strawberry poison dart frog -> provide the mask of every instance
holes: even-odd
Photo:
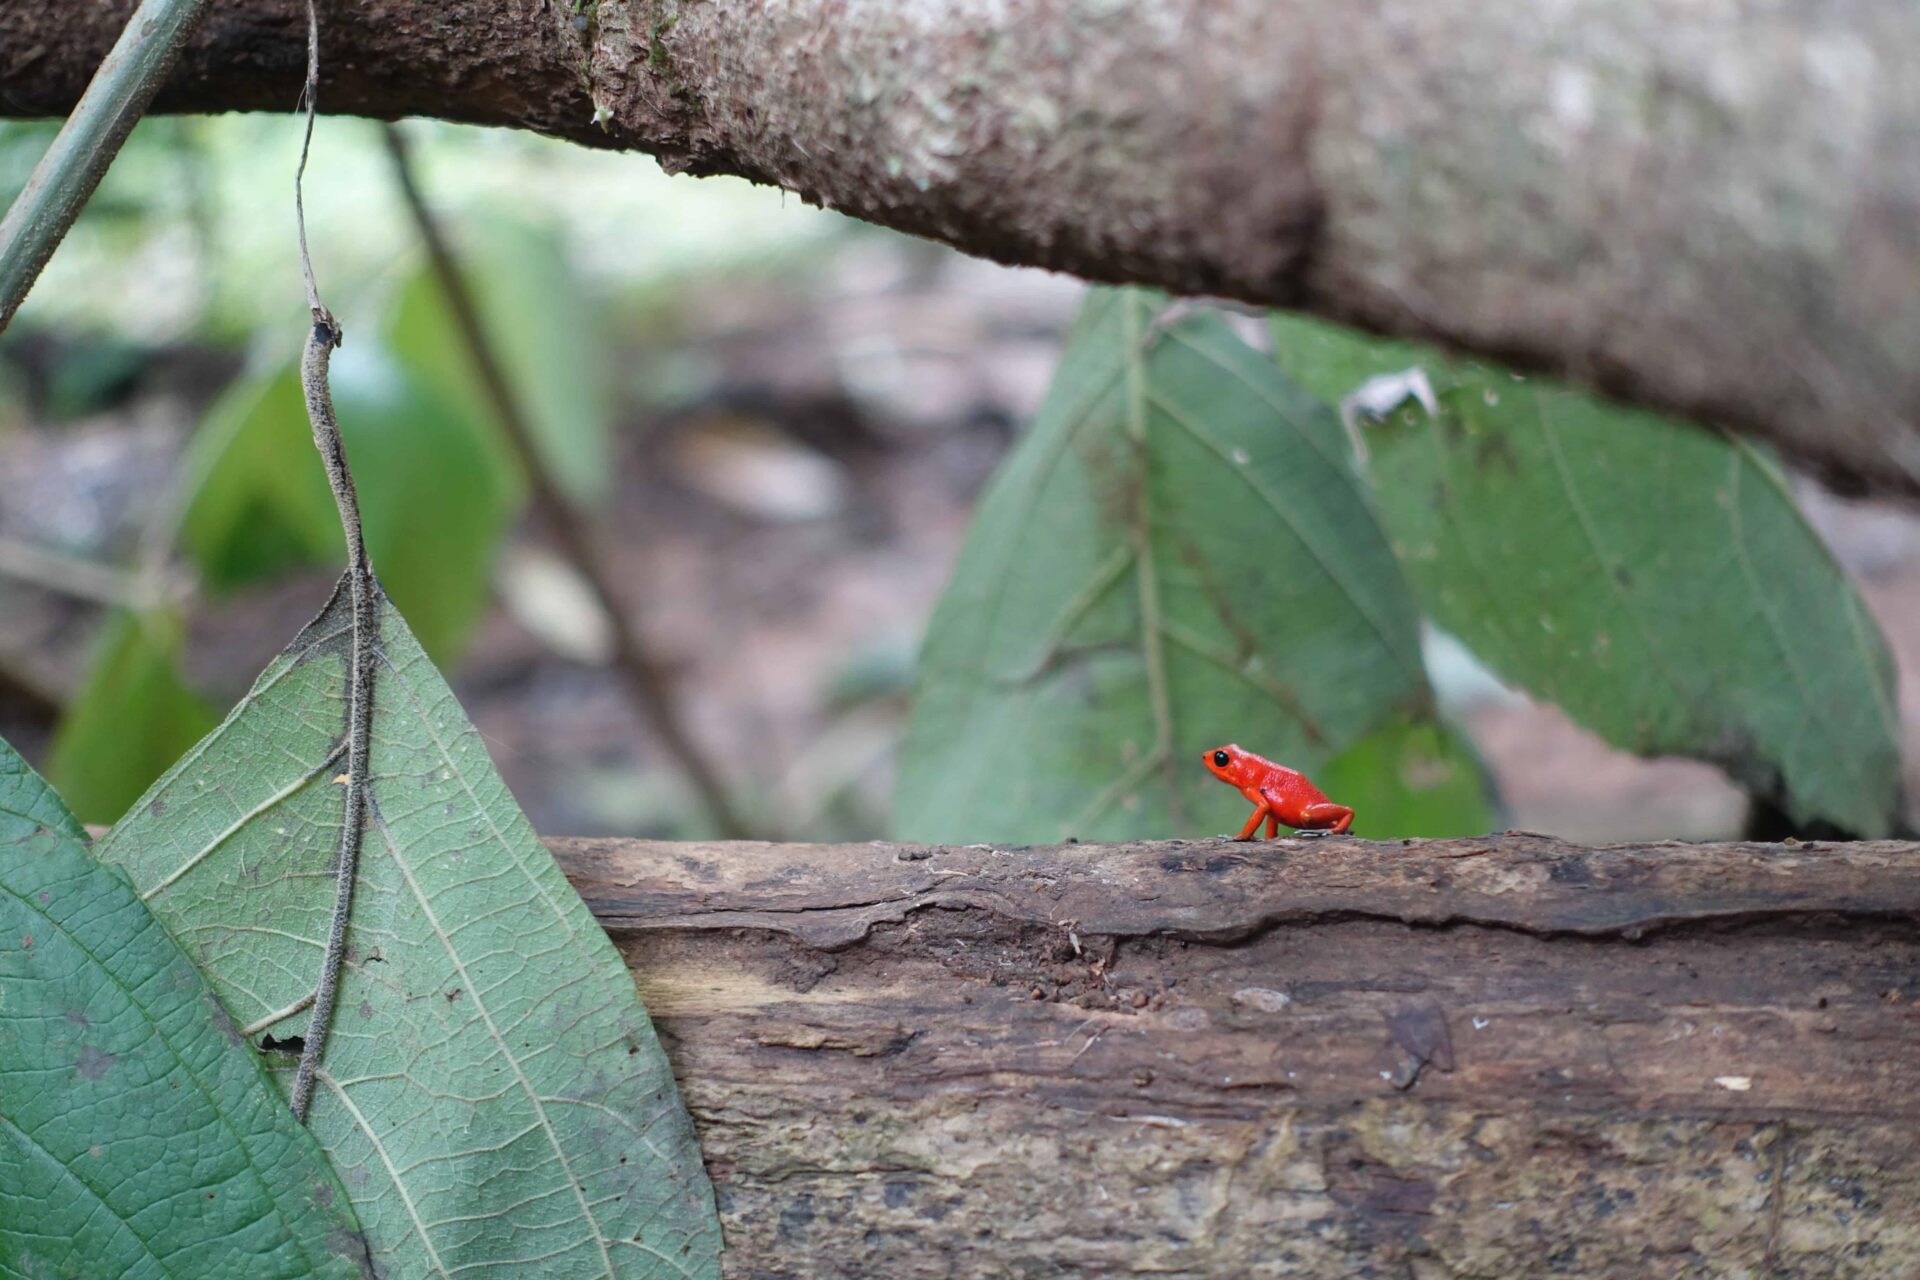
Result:
[[[1274,837],[1280,824],[1317,833],[1337,834],[1349,831],[1354,815],[1352,808],[1333,803],[1301,773],[1231,744],[1204,753],[1203,760],[1210,772],[1222,781],[1238,789],[1256,808],[1235,839],[1250,840],[1264,819],[1267,839]]]

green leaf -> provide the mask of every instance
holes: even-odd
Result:
[[[0,845],[32,851],[47,847],[33,842],[68,840],[84,845],[89,838],[80,820],[68,809],[54,789],[33,770],[4,739],[0,739]],[[6,860],[9,866],[18,856],[18,851],[11,851]]]
[[[1356,830],[1369,838],[1431,837],[1438,838],[1486,833],[1494,824],[1487,771],[1468,739],[1444,724],[1433,720],[1408,718],[1391,722],[1362,739],[1324,767],[1314,780],[1328,793],[1356,811]]]
[[[116,871],[89,857],[80,825],[5,742],[0,742],[0,1277],[93,1276],[132,1280],[190,1276],[206,1280],[370,1276],[365,1248],[344,1193],[311,1137],[299,1126],[193,965]]]
[[[603,325],[590,296],[567,262],[564,242],[550,230],[502,220],[481,220],[465,230],[464,275],[496,359],[520,402],[544,462],[566,494],[582,506],[598,505],[610,490],[613,402]],[[398,360],[473,421],[494,424],[495,416],[432,271],[423,264],[406,283],[385,325],[386,341]]]
[[[179,672],[183,633],[178,618],[167,610],[145,614],[115,613],[104,626],[88,677],[58,724],[48,766],[53,779],[83,820],[104,823],[116,820],[145,789],[218,721],[216,708],[185,684]]]
[[[1229,740],[1311,772],[1396,714],[1418,713],[1428,700],[1411,600],[1354,474],[1339,423],[1206,312],[1158,327],[1156,297],[1136,291],[1095,291],[1076,324],[1046,405],[983,499],[952,583],[930,622],[896,807],[903,835],[922,840],[1041,840],[1211,833],[1239,824],[1243,802],[1203,769],[1201,752]]]
[[[333,361],[333,394],[348,455],[355,469],[370,556],[395,598],[415,621],[423,644],[439,661],[453,661],[485,608],[494,554],[520,503],[518,480],[492,427],[414,376],[373,342],[344,346]],[[227,590],[299,564],[336,564],[345,557],[338,521],[314,448],[295,366],[289,362],[229,390],[198,433],[184,467],[191,493],[181,539],[211,586]]]
[[[339,520],[316,459],[295,366],[289,361],[262,375],[242,378],[220,396],[189,443],[181,467],[188,498],[180,532],[181,545],[196,563],[204,584],[214,591],[229,591],[302,565],[320,565],[344,556]]]
[[[1399,343],[1377,342],[1290,315],[1275,319],[1276,350],[1287,371],[1330,400],[1338,401],[1370,376],[1420,367],[1428,374],[1442,409],[1437,422],[1412,404],[1365,426],[1371,484],[1398,554],[1429,613],[1506,680],[1552,702],[1617,746],[1643,755],[1682,754],[1717,762],[1752,790],[1777,799],[1799,821],[1823,819],[1862,835],[1886,835],[1899,807],[1899,754],[1892,665],[1886,646],[1853,586],[1803,519],[1772,461],[1743,442],[1624,408],[1561,386]]]
[[[371,752],[370,803],[338,1008],[308,1123],[341,1174],[388,1280],[447,1276],[482,1265],[540,1277],[717,1276],[718,1222],[691,1128],[660,1047],[619,957],[539,842],[489,761],[483,743],[398,613],[383,603]],[[305,1033],[304,1001],[316,981],[335,888],[327,872],[339,840],[350,616],[344,585],[327,608],[263,674],[248,697],[102,841],[100,856],[125,868],[155,913],[188,948],[240,1023],[283,1039]]]

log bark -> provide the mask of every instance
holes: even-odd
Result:
[[[1511,1280],[1515,1277],[1906,1277],[1920,1264],[1920,846],[1907,844],[1574,846],[1515,832],[1450,842],[1210,841],[1031,848],[549,842],[624,955],[660,1028],[700,1132],[726,1227],[728,1277],[1164,1276]]]
[[[1920,76],[1920,10],[1908,0],[1730,2],[1687,0],[1366,0],[894,0],[848,6],[838,0],[325,0],[325,109],[392,117],[415,114],[526,128],[598,146],[647,149],[672,168],[778,183],[809,200],[1004,261],[1312,311],[1569,376],[1629,399],[1759,433],[1838,484],[1920,494]],[[219,0],[159,106],[169,110],[289,110],[299,93],[301,0]],[[70,107],[134,0],[0,0],[0,114],[43,114]]]

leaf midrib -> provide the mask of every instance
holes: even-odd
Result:
[[[452,1280],[452,1275],[440,1258],[425,1225],[409,1192],[379,1137],[341,1085],[336,1083],[323,1068],[316,1073],[347,1110],[356,1127],[360,1129],[385,1168],[431,1264],[444,1280]]]
[[[369,811],[371,819],[434,935],[456,971],[490,1037],[514,1073],[515,1078],[530,1103],[593,1238],[608,1280],[615,1280],[616,1274],[604,1232],[575,1176],[565,1150],[546,1115],[545,1108],[505,1036],[501,1034],[487,1006],[487,998],[470,977],[464,959],[443,926],[391,832],[377,802],[369,796]]]

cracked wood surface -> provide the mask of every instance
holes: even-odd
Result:
[[[1290,306],[1551,370],[1631,399],[1753,430],[1832,478],[1888,492],[1920,494],[1920,129],[1920,9],[1905,0],[1703,4],[1695,0],[1573,0],[1545,8],[1520,0],[1155,0],[905,0],[849,6],[837,0],[602,0],[588,5],[551,0],[322,0],[325,109],[390,117],[417,114],[526,128],[598,146],[649,150],[672,168],[777,183],[808,200],[1004,261]],[[159,110],[290,110],[299,94],[303,32],[300,0],[217,0],[159,103]],[[0,116],[68,110],[135,0],[0,0]]]
[[[1879,1277],[1920,1272],[1920,851],[1920,845],[1645,845],[1592,848],[1516,833],[1446,842],[1205,841],[1019,848],[548,841],[631,967],[674,1062],[719,1193],[732,1277],[1237,1276],[1444,1278]]]

